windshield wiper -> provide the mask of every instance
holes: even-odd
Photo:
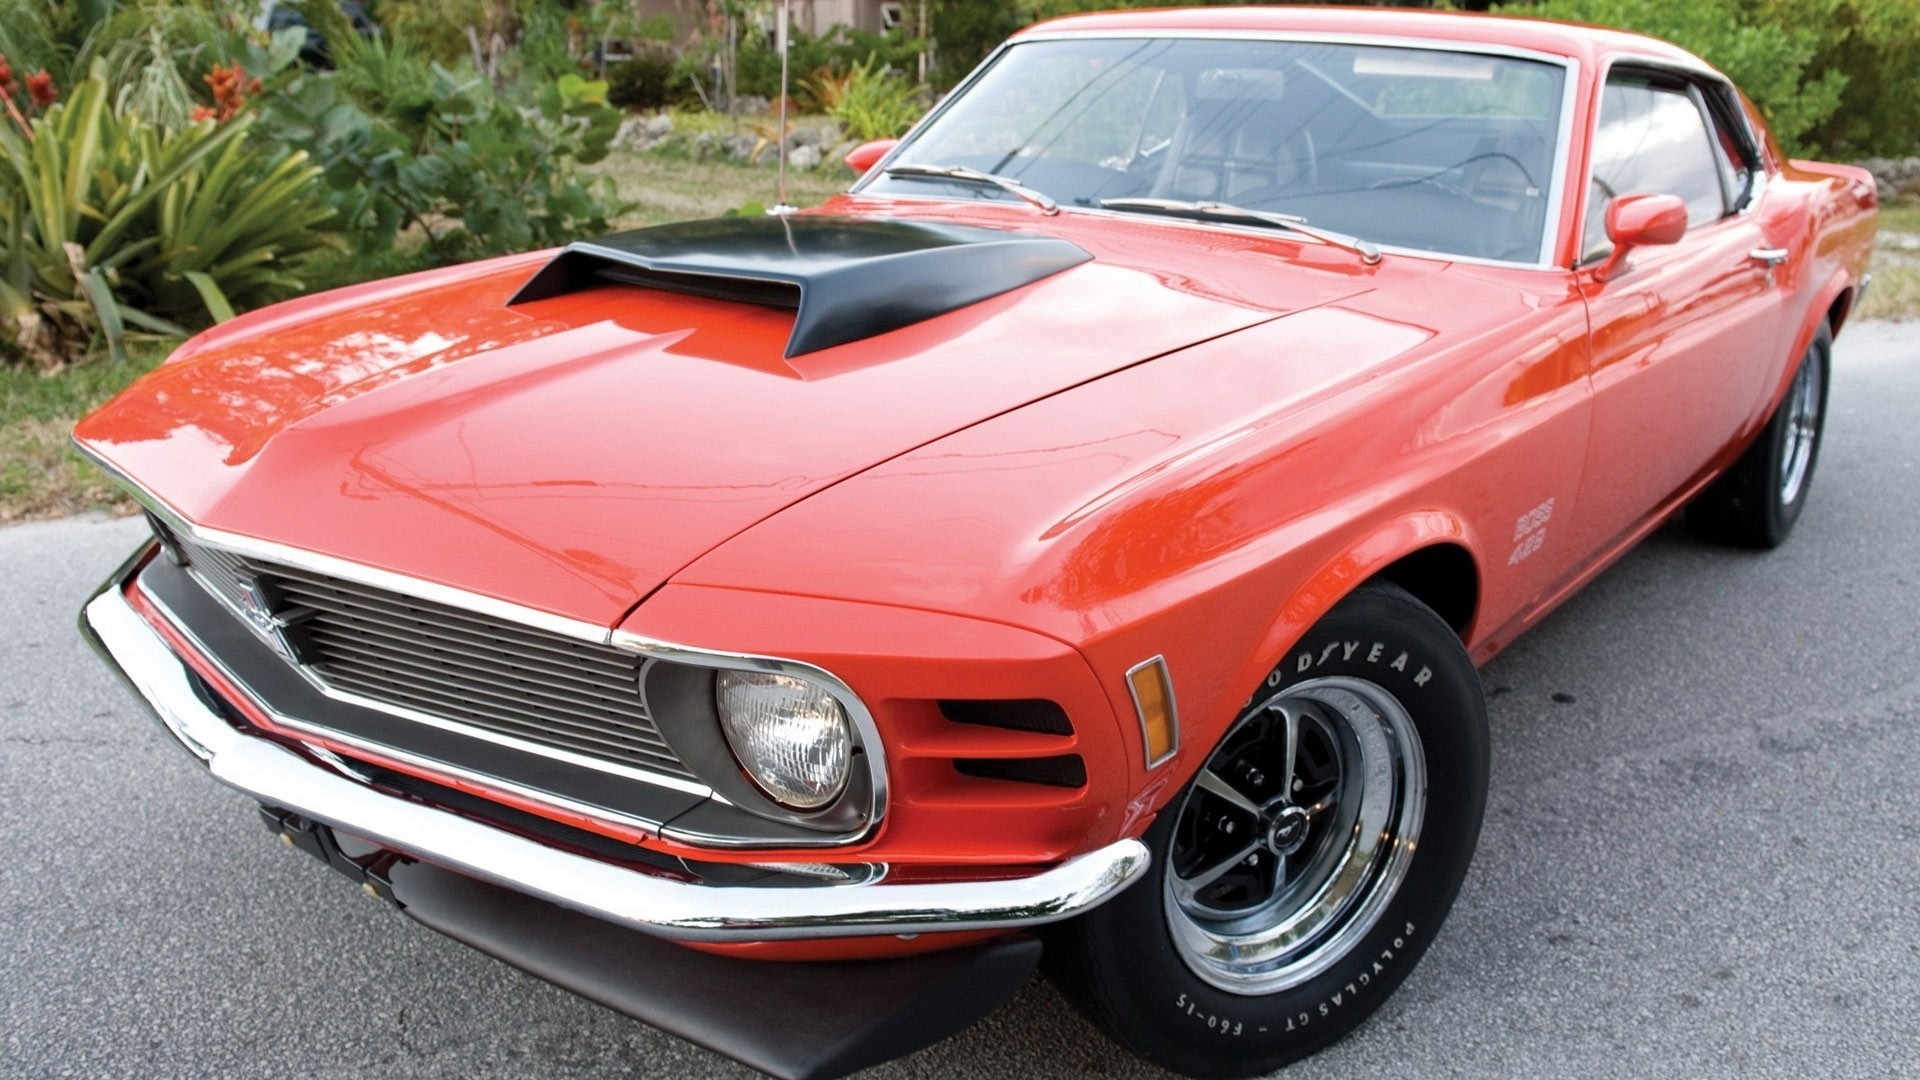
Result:
[[[1380,250],[1371,242],[1346,234],[1311,226],[1303,216],[1256,210],[1214,201],[1191,201],[1144,197],[1103,199],[1098,203],[1102,208],[1139,211],[1205,219],[1250,221],[1278,226],[1359,254],[1367,265],[1380,263],[1382,256]]]
[[[912,178],[916,177],[959,181],[993,185],[1037,207],[1048,215],[1058,214],[1058,206],[1055,200],[1013,178],[981,171],[963,166],[900,164],[883,170],[887,176]]]

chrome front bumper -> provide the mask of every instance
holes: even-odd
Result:
[[[1109,899],[1144,873],[1150,857],[1139,840],[1122,840],[1027,878],[976,882],[783,887],[706,885],[672,880],[575,854],[415,801],[388,794],[231,725],[203,697],[186,663],[126,600],[123,577],[117,574],[83,609],[81,629],[172,734],[222,782],[263,802],[374,842],[404,854],[656,936],[683,941],[735,942],[964,931],[1032,926],[1070,918]]]

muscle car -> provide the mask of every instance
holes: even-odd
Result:
[[[1669,517],[1737,546],[1779,545],[1807,505],[1825,418],[1831,344],[1864,290],[1877,196],[1864,171],[1786,158],[1754,108],[1716,70],[1675,46],[1618,32],[1507,18],[1397,11],[1253,8],[1089,15],[1040,24],[1006,43],[903,140],[861,147],[853,189],[812,211],[654,227],[294,300],[216,326],[79,425],[76,442],[145,506],[154,534],[84,607],[84,631],[195,759],[259,803],[267,827],[427,925],[593,999],[781,1076],[834,1076],[917,1049],[975,1022],[1045,963],[1065,992],[1112,1038],[1161,1065],[1196,1076],[1260,1074],[1331,1044],[1382,1004],[1434,940],[1470,865],[1488,789],[1488,730],[1477,668]]]

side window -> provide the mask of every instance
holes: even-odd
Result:
[[[1687,205],[1690,228],[1718,219],[1729,211],[1721,156],[1699,105],[1683,86],[1658,84],[1634,75],[1615,75],[1604,89],[1592,157],[1592,172],[1583,241],[1583,261],[1601,256],[1612,250],[1605,228],[1605,213],[1614,197],[1632,194],[1679,195]]]
[[[1760,159],[1758,151],[1751,143],[1751,135],[1737,118],[1741,113],[1738,104],[1729,88],[1707,90],[1710,120],[1716,144],[1718,163],[1722,172],[1728,205],[1735,210],[1745,205],[1753,193],[1755,176]]]

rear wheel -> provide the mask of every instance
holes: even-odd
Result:
[[[1145,838],[1156,860],[1145,881],[1059,932],[1048,953],[1057,982],[1114,1039],[1163,1066],[1195,1076],[1245,1076],[1266,1072],[1334,1043],[1384,1001],[1426,949],[1451,905],[1475,847],[1486,791],[1486,723],[1479,680],[1454,634],[1435,614],[1395,586],[1365,585],[1325,617],[1270,675],[1185,789],[1164,808]]]
[[[1829,329],[1823,324],[1802,358],[1790,388],[1765,429],[1731,469],[1689,505],[1686,518],[1689,527],[1706,538],[1735,545],[1765,549],[1776,547],[1786,539],[1804,508],[1824,430],[1832,341]]]

